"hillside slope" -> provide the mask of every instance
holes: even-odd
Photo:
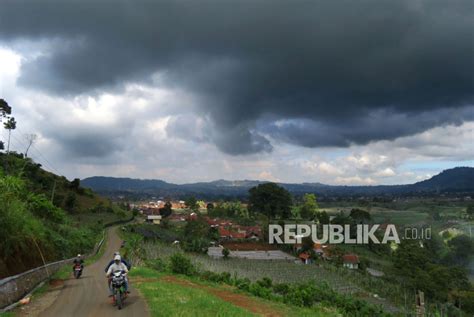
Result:
[[[79,253],[86,253],[92,249],[102,231],[103,223],[127,217],[127,213],[91,191],[80,186],[79,180],[69,181],[65,178],[46,171],[30,159],[14,153],[7,155],[0,152],[0,229],[0,278],[12,275],[43,264],[43,260],[47,262],[71,257]]]

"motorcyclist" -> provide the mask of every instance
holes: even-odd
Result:
[[[73,265],[74,263],[72,270],[73,268],[73,272],[75,270],[75,266],[78,265],[80,265],[81,269],[81,273],[84,267],[84,262],[82,258],[81,254],[78,254],[76,258],[73,261]]]
[[[121,258],[121,261],[127,268],[129,271],[131,268],[131,264],[126,261],[125,259]],[[107,272],[110,266],[114,263],[114,259],[112,260],[110,261],[106,267],[104,271]],[[114,251],[114,258],[118,255],[120,256],[120,254],[117,250],[115,253]]]
[[[110,294],[109,296],[113,296],[113,290],[111,284],[111,276],[114,272],[121,271],[124,273],[125,279],[124,278],[125,284],[125,292],[129,294],[128,287],[128,277],[127,279],[128,270],[127,266],[123,263],[120,255],[115,255],[113,262],[110,266],[107,271],[106,276],[108,279]]]

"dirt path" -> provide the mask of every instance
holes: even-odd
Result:
[[[55,300],[50,306],[39,313],[39,316],[44,317],[85,316],[89,317],[126,316],[137,316],[144,317],[149,316],[144,300],[139,295],[137,291],[131,287],[131,293],[125,302],[123,309],[119,310],[111,304],[111,300],[108,297],[108,291],[104,268],[113,256],[113,252],[120,249],[121,241],[116,232],[116,228],[112,228],[108,230],[107,241],[107,249],[102,257],[95,263],[85,267],[83,276],[79,279],[71,279],[66,280]]]
[[[251,312],[261,316],[272,317],[278,317],[283,316],[278,312],[273,309],[273,308],[266,306],[250,297],[245,295],[236,293],[230,290],[216,289],[209,286],[197,284],[187,280],[182,279],[172,276],[164,276],[161,280],[171,283],[189,287],[201,289],[221,299],[234,305],[245,309]]]

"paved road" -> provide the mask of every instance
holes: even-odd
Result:
[[[108,296],[107,282],[104,270],[107,264],[113,256],[113,252],[120,249],[121,240],[116,233],[116,228],[112,228],[108,230],[107,241],[107,248],[104,254],[98,261],[91,265],[85,267],[83,276],[79,279],[75,279],[71,278],[67,280],[60,294],[53,304],[42,312],[39,316],[44,317],[51,317],[56,316],[60,317],[71,316],[103,317],[114,316],[149,316],[144,300],[139,295],[132,285],[130,289],[131,293],[124,303],[124,306],[121,311],[111,304],[111,300]]]

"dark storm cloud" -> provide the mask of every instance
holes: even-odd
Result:
[[[275,139],[307,147],[330,146],[348,147],[352,144],[366,144],[371,141],[384,140],[392,140],[400,137],[412,135],[418,132],[427,130],[434,126],[441,126],[449,124],[457,126],[461,125],[463,121],[474,121],[474,110],[471,106],[455,110],[449,109],[440,109],[428,112],[404,114],[394,113],[388,110],[376,111],[365,117],[358,117],[342,118],[335,122],[329,122],[306,119],[261,120],[259,129]]]
[[[317,1],[313,2],[265,1],[167,1],[156,3],[131,1],[67,2],[11,1],[3,2],[0,12],[0,41],[13,42],[18,39],[49,40],[54,44],[49,54],[23,64],[20,83],[62,95],[73,95],[120,87],[123,83],[140,81],[151,84],[150,75],[159,71],[167,85],[180,87],[198,96],[200,113],[212,121],[213,131],[211,139],[223,151],[233,154],[271,150],[271,145],[264,135],[305,146],[342,146],[413,134],[435,126],[467,120],[466,113],[472,113],[474,85],[474,15],[473,0],[435,1]],[[270,117],[287,120],[256,123]]]
[[[107,131],[103,129],[95,127],[71,127],[62,127],[62,133],[50,133],[46,132],[46,137],[50,137],[60,144],[64,153],[66,153],[67,158],[73,159],[80,158],[88,158],[105,159],[112,156],[117,152],[122,150],[126,146],[125,141],[125,135],[120,131],[115,131],[111,130]]]

